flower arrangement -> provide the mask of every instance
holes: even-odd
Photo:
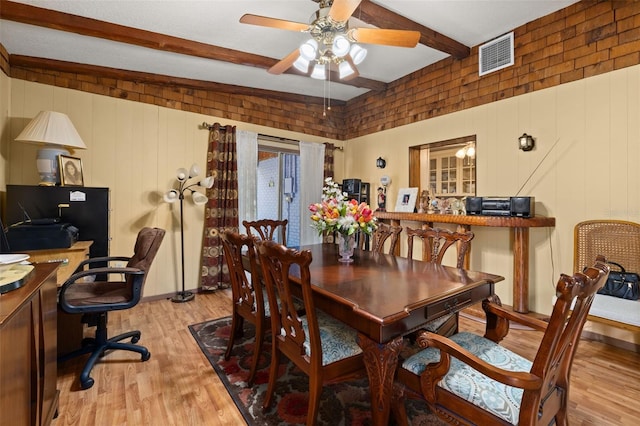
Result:
[[[317,230],[320,235],[327,231],[331,232],[335,231],[344,235],[352,235],[359,231],[371,235],[377,227],[377,220],[373,215],[372,211],[367,203],[359,203],[354,199],[347,199],[347,194],[341,191],[337,183],[334,182],[332,178],[327,178],[324,185],[322,199],[321,203],[310,204],[309,209],[312,213],[311,218],[313,227]]]

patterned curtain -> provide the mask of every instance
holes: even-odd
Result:
[[[334,157],[335,145],[331,143],[324,143],[325,147],[324,164],[324,179],[330,177],[334,178]],[[322,184],[324,185],[324,181]]]
[[[205,211],[205,220],[201,274],[201,289],[206,291],[229,287],[230,282],[228,269],[225,260],[220,235],[224,230],[230,229],[238,233],[238,185],[236,151],[236,126],[222,126],[217,122],[210,128],[207,158],[207,175],[214,176],[214,186],[207,191],[208,201]]]

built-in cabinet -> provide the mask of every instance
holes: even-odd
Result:
[[[56,275],[57,263],[36,264],[27,283],[22,287],[4,294],[0,298],[0,426],[41,426],[50,424],[58,408],[57,373],[57,296]]]

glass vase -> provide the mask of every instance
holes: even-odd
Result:
[[[339,261],[345,263],[349,263],[353,262],[353,256],[354,250],[356,243],[355,237],[355,233],[351,235],[344,235],[338,232],[337,236],[337,240],[340,258],[339,257]]]

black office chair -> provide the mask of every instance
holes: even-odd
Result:
[[[87,259],[80,264],[73,275],[63,285],[59,294],[59,306],[65,312],[72,314],[84,313],[82,321],[97,327],[94,338],[83,339],[82,348],[62,358],[64,360],[87,353],[91,354],[80,375],[81,389],[89,389],[94,383],[94,379],[89,376],[97,360],[104,355],[107,350],[120,349],[141,353],[142,362],[150,359],[150,353],[144,346],[135,345],[141,337],[140,331],[131,331],[111,338],[107,338],[107,311],[128,309],[134,306],[140,301],[148,271],[154,258],[157,253],[165,233],[162,229],[145,227],[138,233],[133,257],[103,257]],[[127,267],[105,267],[89,268],[93,262],[127,261]],[[84,277],[93,277],[97,274],[106,274],[106,276],[121,274],[122,279],[118,281],[90,281]],[[131,344],[120,342],[131,337]]]

